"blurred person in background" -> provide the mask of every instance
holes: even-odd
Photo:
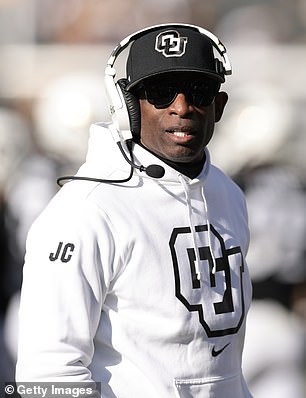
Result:
[[[1,357],[2,381],[10,381],[14,379],[17,345],[17,336],[18,326],[17,313],[18,309],[25,249],[25,240],[30,225],[57,190],[54,182],[59,168],[56,162],[43,151],[38,150],[32,133],[32,127],[24,116],[13,107],[0,107],[0,145],[1,161],[0,184],[1,214],[1,262],[0,294],[1,302],[1,339],[3,350]]]
[[[14,216],[11,210],[11,203],[8,192],[8,187],[11,183],[14,187],[14,178],[16,171],[29,152],[30,142],[28,131],[28,127],[24,119],[19,113],[12,109],[0,106],[0,157],[1,161],[0,178],[0,282],[0,350],[1,354],[0,371],[0,381],[6,381],[13,380],[15,364],[14,359],[9,350],[6,343],[5,328],[6,318],[11,299],[15,294],[19,292],[21,285],[21,276],[24,250],[20,248],[16,232],[18,228],[18,217]],[[15,344],[16,346],[16,339],[14,339]]]
[[[254,168],[244,170],[236,179],[245,192],[248,205],[250,228],[252,232],[252,237],[248,255],[250,265],[250,272],[253,284],[253,301],[248,321],[244,354],[244,367],[249,386],[256,397],[263,398],[273,397],[284,398],[305,398],[305,377],[304,373],[305,359],[305,314],[299,314],[298,306],[306,296],[305,289],[303,295],[296,294],[305,285],[306,277],[305,257],[306,241],[306,213],[305,209],[306,197],[303,185],[293,169],[279,162],[271,163],[262,164]]]

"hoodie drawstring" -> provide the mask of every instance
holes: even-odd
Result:
[[[192,221],[193,217],[192,216],[193,212],[192,208],[191,199],[189,193],[189,187],[183,175],[179,174],[179,179],[184,189],[185,196],[187,204],[188,214],[188,219],[191,232],[192,240],[195,250],[195,270],[197,279],[200,280],[201,278],[199,251],[200,250],[196,250],[198,246],[196,243],[197,239],[196,238],[196,232],[194,223]],[[211,225],[209,220],[208,211],[207,201],[205,195],[204,187],[202,187],[201,192],[202,197],[204,205],[205,213],[207,228],[207,233],[208,239],[207,243],[212,260],[213,264],[212,270],[212,274],[215,274],[216,270],[216,260],[213,254],[211,238]]]
[[[180,173],[179,178],[182,185],[183,186],[187,204],[188,212],[188,219],[191,232],[192,239],[193,245],[195,249],[195,272],[196,274],[197,280],[200,280],[201,275],[200,268],[200,263],[199,254],[197,250],[196,249],[197,248],[196,241],[195,229],[192,222],[192,207],[190,197],[188,193],[189,192],[187,183],[186,182],[183,176]]]
[[[204,204],[206,216],[207,229],[208,239],[208,245],[209,249],[213,264],[212,270],[212,274],[215,274],[216,270],[216,261],[215,257],[213,253],[211,238],[211,224],[209,219],[209,215],[206,197],[205,195],[204,186],[202,186],[201,193],[202,191],[202,196]]]

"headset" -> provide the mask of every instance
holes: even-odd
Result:
[[[140,115],[139,100],[130,92],[125,89],[129,81],[123,77],[116,82],[116,72],[114,65],[118,56],[134,41],[150,32],[163,28],[172,27],[190,28],[209,38],[213,46],[222,59],[215,58],[216,72],[229,76],[232,72],[232,68],[225,47],[217,37],[209,31],[199,26],[181,23],[166,23],[152,26],[138,31],[124,38],[113,50],[107,62],[105,70],[105,90],[110,112],[114,126],[113,136],[116,142],[122,142],[132,139],[137,142],[140,138]]]
[[[138,31],[124,38],[113,50],[107,62],[105,70],[105,90],[109,109],[113,123],[110,126],[110,131],[124,158],[131,167],[129,176],[121,180],[109,180],[96,178],[75,176],[65,176],[57,179],[57,185],[62,186],[62,181],[71,180],[82,180],[106,183],[123,183],[129,181],[132,177],[134,168],[144,172],[149,176],[157,179],[162,178],[165,173],[165,169],[159,165],[153,164],[146,166],[138,165],[133,161],[132,142],[140,142],[140,107],[138,98],[132,93],[125,88],[129,82],[126,78],[121,78],[116,81],[116,71],[114,65],[119,55],[133,42],[144,35],[151,32],[162,28],[173,27],[190,28],[209,38],[221,59],[215,57],[215,69],[218,74],[229,75],[233,72],[231,66],[225,47],[219,39],[209,31],[201,27],[195,25],[180,23],[166,23],[152,26]]]

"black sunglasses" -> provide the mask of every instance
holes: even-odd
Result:
[[[137,89],[136,95],[140,98],[145,99],[151,104],[160,109],[167,108],[175,99],[179,93],[183,93],[185,95],[187,102],[197,107],[209,106],[213,101],[220,88],[220,83],[213,80],[188,80],[178,81],[162,79],[149,80],[142,83]]]

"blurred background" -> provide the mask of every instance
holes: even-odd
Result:
[[[168,22],[180,22],[196,24],[213,31],[226,45],[233,67],[233,74],[223,86],[231,98],[210,146],[213,162],[227,172],[241,187],[247,196],[251,233],[251,242],[248,260],[254,287],[254,298],[249,317],[243,361],[244,372],[254,398],[305,398],[306,280],[306,153],[306,0],[44,0],[0,0],[0,256],[0,381],[13,381],[16,356],[17,313],[26,235],[30,225],[57,190],[56,177],[74,173],[85,159],[89,124],[93,122],[109,120],[104,93],[104,68],[111,50],[122,38],[149,25]],[[124,55],[118,61],[118,71],[124,70]]]

